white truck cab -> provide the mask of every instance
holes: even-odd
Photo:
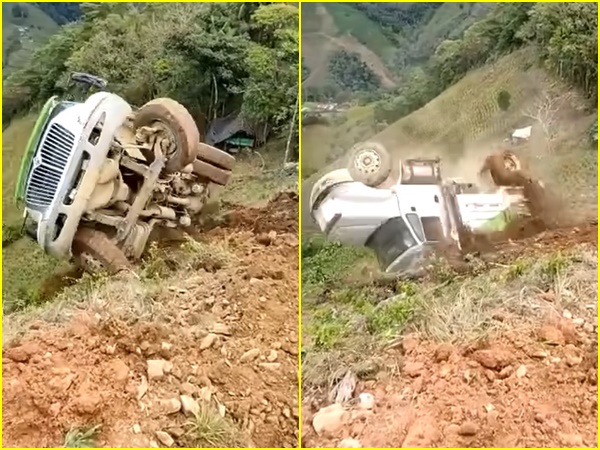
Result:
[[[339,169],[324,176],[314,185],[310,199],[312,217],[329,240],[339,241],[345,244],[368,247],[375,251],[382,269],[387,272],[407,271],[414,267],[430,247],[446,239],[450,229],[450,224],[445,216],[442,191],[439,185],[409,185],[397,184],[388,189],[378,189],[353,180],[347,169]]]
[[[406,184],[399,180],[389,188],[371,187],[354,180],[348,169],[338,169],[327,174],[317,181],[313,187],[310,199],[311,215],[327,239],[351,245],[369,247],[376,253],[381,269],[389,273],[408,272],[420,268],[423,258],[427,256],[441,243],[450,243],[460,248],[459,230],[466,228],[472,231],[499,231],[511,220],[512,208],[522,200],[521,193],[500,188],[491,193],[467,193],[475,187],[455,180],[437,184]]]

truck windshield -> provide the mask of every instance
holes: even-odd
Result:
[[[380,226],[369,238],[365,245],[376,253],[380,266],[385,270],[392,262],[407,250],[417,244],[406,223],[402,217],[397,217],[389,220]]]

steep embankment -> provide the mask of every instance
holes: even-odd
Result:
[[[84,279],[38,309],[4,316],[3,338],[3,445],[14,447],[170,447],[293,447],[297,446],[298,258],[297,194],[281,193],[261,208],[233,206],[216,228],[202,230],[201,241],[189,241],[162,251],[155,249],[136,273],[110,279]]]
[[[559,195],[563,193],[565,185],[570,185],[568,202],[595,218],[597,193],[595,189],[597,162],[596,154],[586,140],[589,127],[597,117],[587,109],[578,94],[555,80],[535,64],[535,50],[523,49],[470,73],[422,108],[392,124],[377,134],[374,130],[373,111],[365,107],[348,112],[346,121],[336,127],[319,128],[319,139],[310,139],[311,127],[304,130],[303,143],[310,142],[311,146],[303,145],[303,159],[318,159],[323,164],[330,158],[335,161],[303,182],[303,226],[310,226],[307,203],[313,182],[325,172],[346,163],[344,156],[349,146],[339,144],[372,139],[382,143],[398,157],[425,155],[438,155],[443,157],[445,175],[473,179],[484,157],[492,150],[504,145],[503,140],[516,128],[533,125],[534,133],[530,142],[518,151],[527,159],[532,170],[539,176]],[[498,104],[498,94],[503,91],[510,95],[509,107],[504,111]]]
[[[312,259],[324,264],[316,268],[309,265],[308,275],[331,272],[326,265],[335,264],[335,279],[315,298],[308,294],[303,299],[305,360],[303,366],[303,444],[314,447],[593,447],[597,440],[597,225],[590,225],[575,229],[548,232],[521,241],[508,243],[487,259],[473,259],[460,275],[444,265],[433,265],[428,279],[417,282],[393,280],[385,281],[345,250],[332,250]]]
[[[313,181],[328,170],[345,165],[344,154],[352,143],[370,139],[382,143],[397,157],[440,155],[445,176],[475,177],[483,158],[492,150],[506,145],[503,141],[514,128],[534,125],[531,141],[515,148],[558,201],[561,215],[575,225],[501,243],[492,252],[462,260],[459,268],[444,260],[431,262],[424,279],[407,279],[381,275],[371,252],[314,240],[303,242],[303,443],[310,447],[593,447],[597,441],[597,152],[588,141],[588,131],[596,118],[576,91],[558,82],[537,65],[535,51],[526,48],[470,73],[422,108],[377,132],[372,108],[364,107],[349,112],[345,121],[334,127],[319,129],[319,138],[303,137],[303,155],[323,161],[320,171],[303,182],[303,236],[313,227],[309,214],[308,200]],[[499,93],[510,101],[501,108]]]

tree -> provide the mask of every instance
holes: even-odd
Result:
[[[335,52],[329,63],[329,68],[335,82],[344,89],[347,89],[353,92],[377,90],[380,86],[379,78],[375,74],[362,60],[357,54],[351,53],[343,50]]]
[[[503,90],[498,93],[497,98],[497,103],[501,110],[505,111],[509,109],[510,105],[511,96],[509,92],[505,90]]]

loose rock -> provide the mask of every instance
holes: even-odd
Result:
[[[424,364],[419,362],[411,362],[406,364],[403,368],[403,372],[409,376],[412,377],[416,377],[420,375],[424,367]]]
[[[213,326],[213,327],[211,331],[213,333],[222,335],[229,336],[232,334],[230,329],[227,325],[219,323],[218,323]]]
[[[161,443],[166,446],[169,447],[173,446],[174,442],[174,440],[167,432],[161,431],[156,431],[156,436]]]
[[[249,362],[257,358],[260,354],[260,349],[256,348],[254,348],[247,351],[241,356],[240,361],[243,362]]]
[[[205,350],[211,347],[217,341],[218,337],[218,335],[213,333],[208,333],[202,340],[200,344],[200,350]]]
[[[563,333],[557,328],[553,326],[549,325],[543,325],[538,332],[538,337],[544,342],[551,345],[564,345],[565,339]]]
[[[180,398],[181,402],[181,406],[184,413],[188,415],[197,415],[200,410],[198,403],[191,397],[185,395],[181,395]]]
[[[460,427],[458,431],[458,434],[464,436],[472,436],[476,435],[479,429],[478,425],[474,422],[468,421],[469,422],[464,422]]]
[[[337,447],[340,448],[360,448],[362,447],[361,443],[357,440],[352,438],[346,438],[341,441],[340,442]]]
[[[326,433],[334,433],[340,430],[347,422],[350,414],[339,404],[332,404],[319,410],[313,417],[312,424],[315,431],[318,435],[322,435]]]
[[[175,398],[165,400],[161,400],[159,404],[164,414],[168,415],[173,414],[179,412],[182,406],[180,401],[179,400]]]
[[[494,349],[483,350],[479,350],[473,353],[473,358],[484,367],[490,369],[499,370],[511,364],[513,360],[513,354],[505,350],[498,348],[492,348]]]
[[[451,344],[446,343],[442,343],[437,347],[435,351],[434,358],[436,362],[442,362],[448,360],[453,351],[453,348]]]
[[[125,362],[118,358],[117,358],[110,363],[111,372],[116,382],[120,384],[124,384],[127,380],[129,375],[129,368]]]
[[[517,369],[515,373],[515,376],[518,378],[523,378],[527,373],[527,369],[525,365],[520,365]]]
[[[273,350],[272,349],[269,353],[268,357],[267,355],[267,359],[270,363],[271,362],[277,361],[276,360],[278,356],[277,351]]]
[[[7,357],[12,360],[16,362],[27,362],[31,357],[33,355],[39,352],[41,350],[37,344],[30,342],[17,347],[12,348],[4,351],[3,356]]]
[[[172,368],[172,364],[165,360],[159,359],[161,360],[147,360],[148,370],[148,377],[150,380],[163,378],[165,374],[170,372]]]
[[[375,403],[375,399],[373,395],[369,393],[361,393],[359,396],[359,407],[362,409],[369,410],[373,409]]]

